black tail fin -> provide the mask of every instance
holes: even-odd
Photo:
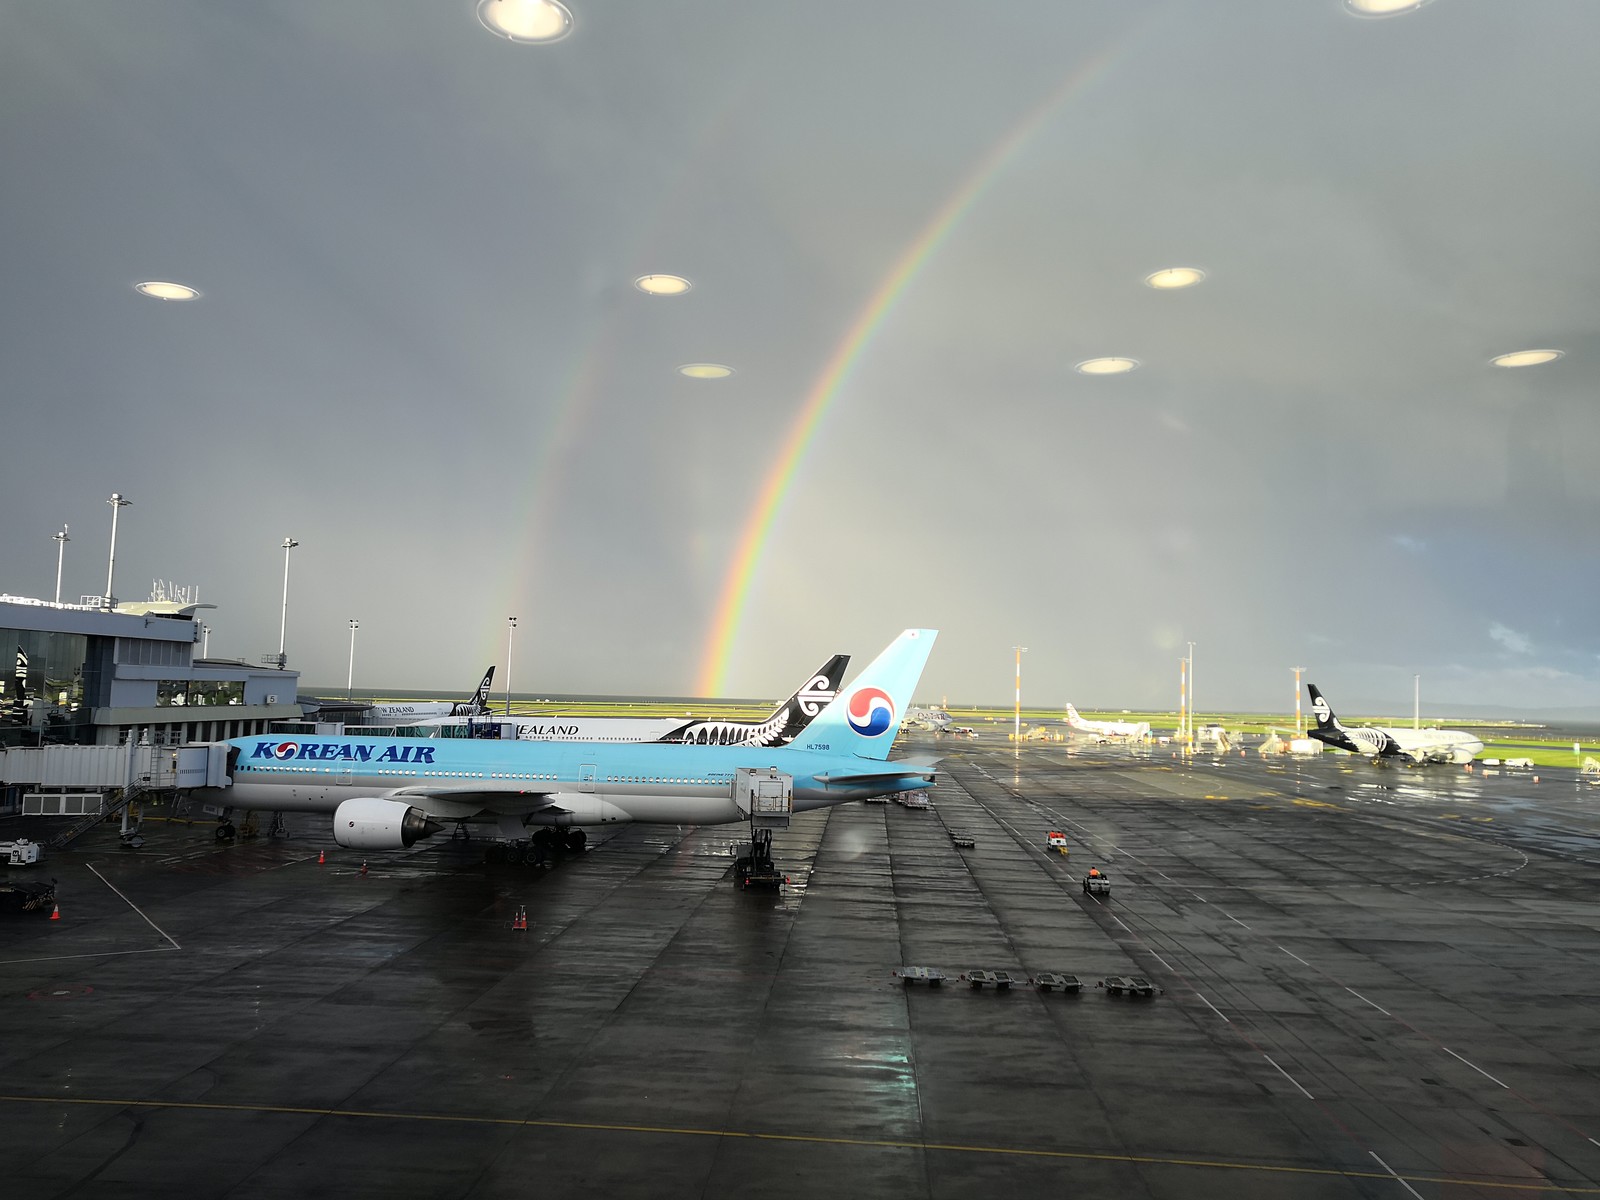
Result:
[[[489,712],[489,695],[495,668],[492,664],[488,669],[473,696],[466,706],[467,711],[466,715],[484,714]]]
[[[745,745],[778,746],[789,744],[835,697],[850,659],[848,655],[835,655],[807,679],[796,692],[762,722],[703,720],[689,722],[658,740],[664,742],[703,745]]]
[[[785,740],[790,740],[835,698],[850,660],[850,655],[836,654],[813,674],[794,694],[771,714],[767,721],[774,721],[786,715],[790,718]]]
[[[1324,731],[1330,731],[1342,729],[1338,719],[1325,699],[1315,685],[1308,684],[1308,690],[1312,705],[1312,710],[1318,729]]]

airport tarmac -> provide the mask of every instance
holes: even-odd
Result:
[[[293,817],[294,838],[217,845],[207,824],[147,822],[144,849],[124,851],[106,825],[42,868],[60,880],[61,920],[0,915],[0,1189],[6,1197],[555,1196],[965,1197],[1011,1193],[1189,1198],[1600,1195],[1600,791],[1565,770],[1518,775],[1233,757],[1180,762],[1168,752],[983,741],[950,744],[931,810],[857,803],[799,817],[774,845],[794,884],[781,894],[738,894],[730,883],[735,828],[624,828],[544,870],[482,864],[481,844],[436,840],[394,856],[337,850],[325,818]],[[1076,973],[1081,994],[900,983],[898,967]],[[1165,989],[1150,999],[1107,995],[1094,981],[1136,973]],[[1110,897],[1086,896],[1080,877],[1093,864],[1112,876]],[[1069,858],[1046,849],[1050,829],[1069,835]]]

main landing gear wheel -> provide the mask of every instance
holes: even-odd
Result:
[[[565,834],[565,848],[571,853],[580,853],[584,851],[587,841],[586,832],[580,829],[572,829]]]
[[[231,822],[223,822],[216,827],[215,834],[215,838],[217,842],[222,843],[232,842],[236,836],[236,830],[234,826]]]

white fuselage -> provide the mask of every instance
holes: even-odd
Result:
[[[1405,756],[1416,761],[1431,761],[1467,764],[1485,749],[1483,741],[1474,735],[1461,730],[1382,728],[1384,732],[1398,745]]]
[[[500,725],[502,740],[609,742],[656,742],[691,722],[684,718],[631,718],[500,715],[491,715],[476,717],[447,716],[418,722],[395,722],[402,726],[410,724],[431,730],[464,728],[470,724],[479,729],[487,725]],[[360,728],[350,727],[347,732],[357,734]]]
[[[1150,734],[1150,725],[1146,722],[1103,721],[1084,719],[1070,705],[1066,719],[1070,727],[1078,732],[1104,739],[1127,740],[1138,740],[1148,738]]]
[[[413,703],[373,704],[369,710],[371,723],[385,725],[405,725],[433,721],[440,718],[448,718],[455,714],[460,706],[456,703]]]

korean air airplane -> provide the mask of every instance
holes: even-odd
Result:
[[[378,850],[407,848],[453,821],[489,826],[491,836],[519,839],[546,827],[567,828],[570,848],[583,845],[582,827],[620,823],[715,824],[743,821],[752,814],[740,805],[740,773],[774,772],[791,783],[793,811],[815,809],[873,795],[928,788],[936,777],[932,759],[888,760],[893,740],[937,635],[935,630],[907,629],[811,721],[797,741],[787,746],[709,746],[689,744],[254,736],[228,742],[231,786],[194,792],[206,802],[244,810],[328,812],[333,816],[335,839],[348,848]]]

